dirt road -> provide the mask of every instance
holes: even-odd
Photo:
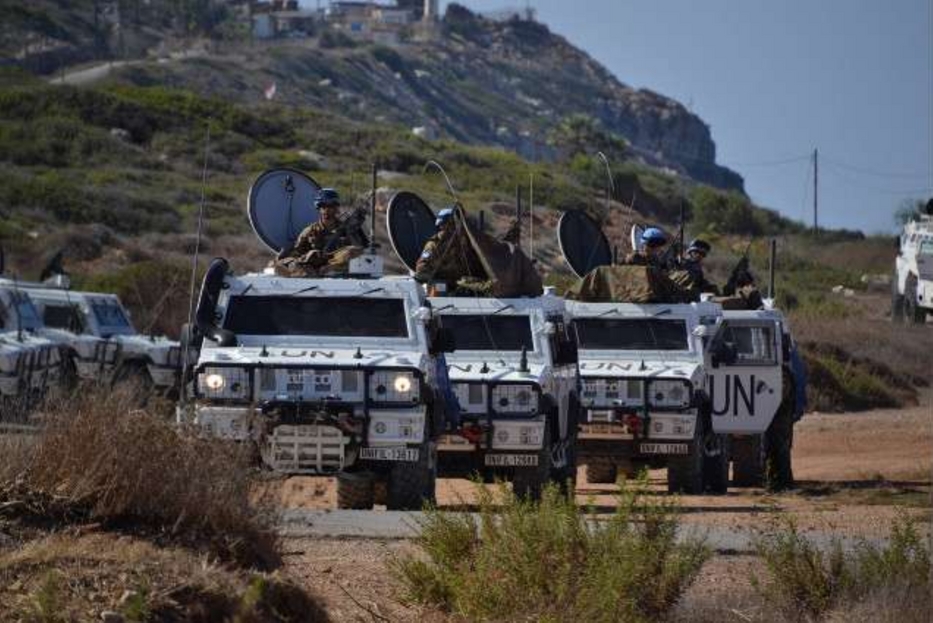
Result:
[[[775,496],[756,489],[735,490],[724,496],[681,496],[685,526],[711,530],[714,548],[721,534],[749,535],[753,530],[766,528],[769,521],[792,516],[800,528],[812,534],[832,534],[873,539],[883,538],[900,508],[920,519],[928,529],[931,518],[930,490],[933,467],[933,403],[928,395],[921,407],[854,414],[810,414],[796,427],[794,461],[799,489]],[[384,524],[383,538],[286,538],[286,573],[323,597],[335,621],[377,620],[380,616],[392,621],[441,621],[447,619],[438,613],[398,603],[397,586],[386,571],[386,564],[414,547],[404,534],[405,523],[390,518],[388,513],[376,511],[380,518],[367,521]],[[706,565],[685,599],[685,620],[690,620],[705,607],[719,607],[741,593],[748,600],[750,576],[762,573],[759,561],[751,555],[718,555]],[[335,508],[335,492],[330,479],[290,478],[269,492],[282,509],[318,511]],[[438,497],[442,508],[473,500],[473,484],[458,480],[440,480]],[[608,485],[587,485],[581,475],[576,497],[610,513],[613,505],[613,488]],[[326,524],[346,530],[352,528],[339,513],[318,513],[326,532]],[[663,496],[664,471],[651,472],[652,489]]]

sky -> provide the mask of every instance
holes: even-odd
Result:
[[[893,213],[904,199],[933,197],[933,0],[529,0],[539,20],[605,65],[620,81],[636,88],[647,88],[678,100],[709,124],[717,149],[717,162],[737,170],[745,179],[747,193],[758,203],[811,225],[813,221],[813,149],[819,149],[818,196],[820,226],[878,232],[895,231]],[[525,7],[526,0],[457,0],[474,11]]]

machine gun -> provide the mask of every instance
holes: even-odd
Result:
[[[746,247],[742,256],[733,269],[728,280],[723,289],[724,296],[734,296],[739,288],[746,285],[752,284],[756,281],[750,270],[750,263],[749,254],[752,243],[751,240]]]
[[[363,225],[370,209],[364,205],[353,210],[346,216],[342,219],[338,225],[330,235],[322,251],[325,254],[334,252],[339,244],[341,239],[345,237],[349,239],[353,246],[367,247],[370,242],[363,229]]]

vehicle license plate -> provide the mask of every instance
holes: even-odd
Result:
[[[360,449],[360,458],[368,460],[389,461],[416,462],[419,458],[419,449],[416,448],[412,449],[401,447],[366,447]]]
[[[515,467],[533,467],[538,465],[538,454],[485,454],[485,466]]]
[[[682,443],[642,443],[639,447],[640,452],[644,454],[682,455],[689,454],[689,449],[688,444]]]

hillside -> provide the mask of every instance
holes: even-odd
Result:
[[[612,156],[667,169],[691,179],[725,189],[743,190],[742,177],[714,163],[716,149],[707,125],[678,102],[647,90],[636,90],[624,84],[584,52],[536,21],[517,19],[501,22],[484,19],[457,5],[451,5],[435,36],[424,42],[413,37],[403,45],[392,47],[357,42],[325,25],[315,37],[268,42],[252,41],[227,22],[204,25],[211,38],[180,37],[170,26],[180,18],[157,10],[161,2],[143,4],[144,17],[125,20],[117,38],[112,28],[96,35],[91,22],[105,23],[114,11],[99,11],[95,19],[89,2],[68,3],[47,0],[13,12],[19,23],[19,37],[5,37],[6,60],[35,71],[64,70],[70,56],[76,63],[92,56],[139,60],[114,72],[112,80],[123,84],[171,86],[250,105],[264,101],[264,90],[275,83],[277,103],[330,111],[355,120],[426,128],[429,133],[469,144],[501,146],[531,159],[554,160],[577,148],[593,152],[606,145],[600,134],[618,138]],[[24,47],[11,44],[38,27],[43,33],[30,59],[22,59]],[[198,48],[196,58],[170,60],[166,50]],[[40,61],[42,50],[60,50],[59,54]],[[568,128],[565,123],[576,116],[584,123]]]

